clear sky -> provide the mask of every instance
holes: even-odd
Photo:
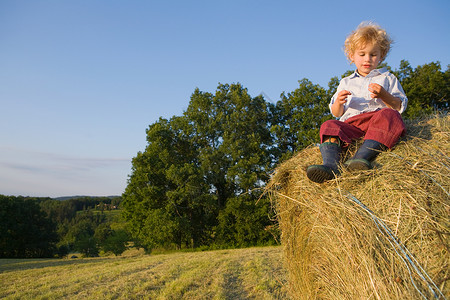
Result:
[[[344,39],[361,21],[372,20],[385,27],[395,42],[386,62],[395,69],[404,58],[414,67],[439,60],[444,71],[450,63],[450,0],[408,1],[300,1],[231,0],[221,1],[65,0],[0,0],[0,195],[47,196],[89,195],[96,196],[119,195],[124,191],[131,168],[131,159],[146,146],[145,129],[162,117],[180,116],[189,104],[190,96],[198,86],[201,91],[214,92],[219,83],[241,83],[253,97],[262,93],[268,101],[276,102],[283,92],[293,92],[298,86],[298,80],[305,78],[326,88],[332,76],[337,76],[354,67],[348,64],[342,50]]]

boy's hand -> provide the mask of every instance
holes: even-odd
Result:
[[[370,92],[370,96],[372,99],[377,98],[383,98],[385,95],[386,91],[383,87],[378,84],[374,83],[371,83],[368,88],[369,92]]]
[[[335,101],[336,102],[341,105],[347,102],[347,98],[350,94],[351,96],[351,92],[346,90],[343,90],[338,93],[338,94]]]
[[[380,85],[375,83],[371,83],[368,88],[370,95],[371,98],[378,98],[382,100],[387,106],[398,111],[400,111],[402,103],[401,99],[393,96],[381,86]]]
[[[335,117],[339,117],[343,115],[344,111],[344,105],[347,101],[347,96],[351,95],[351,92],[344,90],[343,90],[339,92],[334,102],[331,107],[331,111],[332,113]]]

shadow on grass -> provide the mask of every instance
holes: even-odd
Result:
[[[222,275],[224,279],[224,282],[222,286],[223,292],[223,296],[227,299],[247,299],[248,295],[242,285],[242,281],[240,278],[241,274],[243,271],[242,264],[239,262],[233,262],[235,261],[229,263],[228,269]]]
[[[47,259],[0,259],[0,273],[3,273],[13,271],[21,271],[25,270],[52,267],[56,267],[72,265],[89,264],[96,264],[105,262],[107,260],[111,260],[111,258],[90,258],[68,259],[55,259],[49,258]]]

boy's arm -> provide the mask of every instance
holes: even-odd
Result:
[[[334,102],[331,106],[331,111],[334,117],[340,117],[343,115],[344,111],[344,105],[347,101],[347,96],[351,95],[351,93],[350,92],[346,90],[343,90],[339,92]]]
[[[378,98],[382,100],[387,106],[398,111],[402,110],[401,109],[402,102],[400,98],[399,97],[395,97],[392,95],[381,86],[380,85],[375,83],[371,83],[369,86],[370,96],[372,98]]]

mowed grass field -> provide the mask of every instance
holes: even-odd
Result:
[[[129,251],[118,257],[109,257],[66,259],[0,259],[0,298],[13,299],[288,299],[286,279],[287,275],[282,265],[282,247],[259,247],[254,248],[197,252],[186,252],[152,255],[146,255],[136,251]]]

